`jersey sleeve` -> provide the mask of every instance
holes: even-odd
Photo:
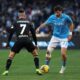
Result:
[[[37,44],[37,40],[35,31],[34,26],[34,24],[31,24],[30,26],[30,30],[34,41],[35,43],[36,46]]]
[[[51,25],[52,24],[53,16],[52,14],[44,23],[47,25]]]
[[[17,25],[16,21],[14,22],[13,22],[10,28],[11,33],[14,33],[16,29]]]
[[[7,44],[9,45],[10,42],[12,38],[13,34],[15,31],[15,27],[12,25],[10,29],[8,40]]]

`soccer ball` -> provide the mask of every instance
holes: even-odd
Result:
[[[49,66],[47,65],[42,65],[40,68],[40,69],[43,73],[47,73],[49,70]]]

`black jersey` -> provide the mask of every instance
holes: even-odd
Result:
[[[33,29],[33,25],[30,21],[22,19],[19,19],[15,22],[14,22],[11,28],[10,35],[8,40],[8,44],[9,43],[12,37],[13,33],[15,33],[16,34],[18,39],[21,38],[25,37],[28,38],[29,38],[29,32],[33,33],[32,34],[33,39],[36,45],[37,45],[37,41],[34,28]]]

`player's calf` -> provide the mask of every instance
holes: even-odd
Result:
[[[50,64],[51,56],[51,55],[49,51],[47,51],[46,56],[45,64],[48,65]]]

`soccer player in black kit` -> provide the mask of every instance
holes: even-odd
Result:
[[[35,33],[35,29],[34,31],[33,26],[31,22],[27,20],[27,17],[25,12],[24,9],[20,9],[18,15],[18,19],[13,25],[11,28],[11,32],[9,36],[7,46],[8,46],[14,32],[17,36],[17,39],[14,45],[11,49],[9,56],[6,63],[6,69],[3,73],[2,75],[7,75],[9,73],[9,69],[12,63],[12,61],[14,57],[16,54],[16,53],[20,53],[19,52],[22,48],[26,48],[29,52],[31,52],[34,58],[34,62],[36,69],[36,73],[40,75],[43,73],[39,70],[39,60],[36,45],[37,47],[37,41]],[[35,45],[33,44],[31,38],[29,36],[29,32],[31,31],[33,38],[33,39],[35,43]]]

